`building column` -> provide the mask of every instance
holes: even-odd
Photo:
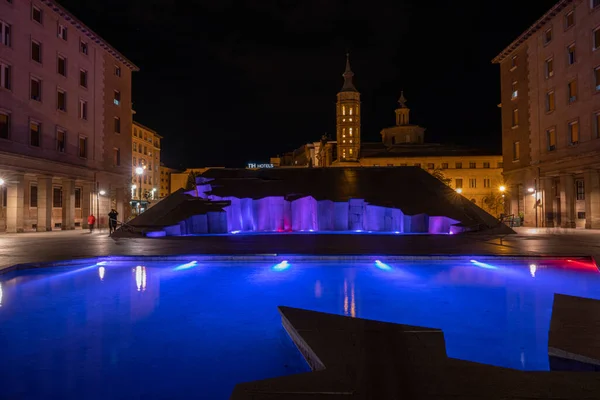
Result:
[[[81,195],[82,225],[83,229],[88,229],[89,227],[87,220],[89,215],[95,212],[92,208],[92,203],[91,199],[92,193],[92,187],[93,187],[92,183],[86,183],[82,184]],[[98,216],[95,217],[98,218]]]
[[[553,227],[556,222],[554,216],[554,197],[553,182],[554,182],[552,177],[545,177],[540,179],[540,186],[539,190],[541,195],[542,206],[540,210],[543,214],[541,217],[543,227]]]
[[[511,185],[509,188],[509,214],[516,216],[514,217],[518,217],[518,202],[519,200],[518,185]]]
[[[74,230],[75,203],[75,187],[73,179],[63,179],[62,182],[62,230]]]
[[[6,232],[12,233],[23,232],[24,230],[24,175],[13,175],[7,185],[7,210],[6,223],[7,227]]]
[[[575,209],[575,184],[573,175],[562,175],[560,178],[560,192],[561,214],[561,223],[564,228],[576,228]]]
[[[586,229],[596,229],[600,228],[600,176],[598,170],[588,170],[584,172],[585,202],[585,215],[586,219],[585,226]]]
[[[38,203],[37,210],[37,231],[40,232],[52,231],[52,217],[53,195],[52,177],[48,176],[42,176],[37,178],[37,199]]]

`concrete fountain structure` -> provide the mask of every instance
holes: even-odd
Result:
[[[176,192],[131,222],[132,226],[144,231],[151,236],[178,236],[182,235],[254,232],[360,232],[410,234],[454,234],[463,232],[495,229],[507,233],[513,232],[493,217],[419,167],[389,167],[385,168],[289,168],[256,170],[234,169],[210,169],[197,178],[195,190]]]

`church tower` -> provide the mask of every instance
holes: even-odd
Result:
[[[399,107],[395,110],[396,116],[396,125],[398,126],[405,125],[409,125],[409,113],[410,109],[406,106],[406,101],[407,101],[404,95],[403,91],[401,91],[401,95],[398,101],[399,105]]]
[[[350,67],[349,54],[346,54],[347,58],[345,71],[343,75],[344,79],[344,83],[341,91],[337,94],[336,115],[337,161],[338,162],[354,162],[358,161],[360,154],[361,141],[360,136],[360,94],[355,87],[352,81],[354,75]]]

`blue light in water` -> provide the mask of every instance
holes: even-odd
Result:
[[[284,260],[274,266],[273,267],[272,269],[275,271],[282,271],[289,268],[290,266],[290,265],[287,260]]]
[[[230,232],[232,234],[237,234],[241,232],[240,230],[235,230]]]
[[[392,269],[388,264],[384,263],[379,260],[375,260],[375,264],[377,268],[388,271]]]
[[[479,262],[475,260],[470,260],[471,263],[479,267],[489,269],[497,269],[497,267],[491,265],[486,263]]]
[[[191,268],[197,265],[197,261],[192,261],[178,266],[174,268],[175,271],[184,270]]]

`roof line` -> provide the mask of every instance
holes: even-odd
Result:
[[[133,125],[135,125],[154,134],[155,135],[160,137],[161,139],[162,137],[156,131],[136,121],[132,121],[133,123]]]
[[[524,42],[542,27],[559,12],[565,8],[569,4],[573,2],[573,0],[561,0],[556,4],[524,32],[491,61],[496,64],[501,62],[515,50]]]
[[[131,61],[113,47],[72,14],[63,7],[54,1],[50,0],[40,0],[40,2],[46,5],[69,22],[77,29],[83,33],[91,40],[97,44],[110,54],[128,67],[133,71],[139,71],[139,68]]]

